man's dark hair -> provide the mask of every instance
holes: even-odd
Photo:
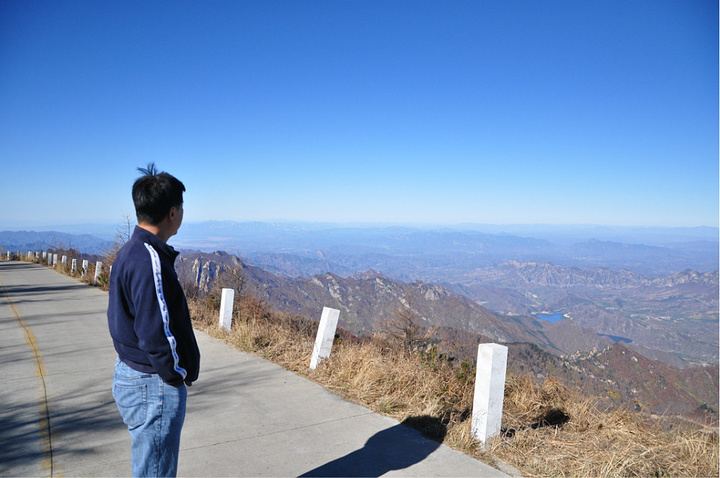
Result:
[[[134,182],[132,192],[138,223],[143,222],[155,225],[160,224],[173,207],[180,207],[183,203],[183,194],[185,188],[182,182],[166,172],[158,172],[154,163],[149,163],[147,168],[137,168],[143,175]]]

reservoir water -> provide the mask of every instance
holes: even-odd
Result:
[[[540,319],[551,323],[555,323],[563,321],[565,318],[563,314],[561,313],[556,313],[552,314],[535,314],[535,317]]]

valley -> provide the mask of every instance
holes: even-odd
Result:
[[[638,409],[654,413],[691,414],[705,410],[718,411],[718,367],[712,358],[717,352],[717,332],[704,337],[674,330],[665,323],[651,326],[638,320],[638,325],[624,326],[604,316],[586,299],[579,305],[569,308],[567,299],[563,303],[570,311],[563,320],[551,322],[529,315],[497,313],[464,295],[456,293],[443,286],[417,281],[406,283],[389,278],[373,270],[345,277],[330,273],[320,274],[307,278],[279,276],[244,262],[236,256],[222,252],[209,253],[187,252],[180,256],[177,268],[181,280],[197,287],[199,294],[217,294],[220,287],[233,287],[241,293],[254,295],[280,312],[318,320],[324,305],[341,310],[339,326],[355,335],[366,335],[378,332],[402,312],[408,310],[414,314],[422,330],[432,330],[433,343],[456,360],[473,359],[479,342],[499,342],[510,346],[510,368],[518,373],[531,373],[540,377],[554,375],[612,403],[633,403]],[[639,338],[644,330],[650,342],[651,337],[669,344],[677,343],[677,348],[693,347],[704,352],[707,357],[698,357],[697,351],[685,356],[614,337],[597,330],[607,330]],[[712,288],[718,280],[700,275],[691,280]],[[597,313],[584,321],[575,320],[574,315]]]
[[[510,346],[510,366],[517,372],[542,376],[555,375],[615,404],[630,404],[652,413],[718,415],[718,252],[717,229],[667,230],[592,229],[602,240],[589,236],[580,228],[530,237],[474,230],[427,230],[403,227],[357,228],[299,224],[211,223],[189,226],[173,245],[181,250],[175,269],[188,294],[203,298],[226,286],[254,296],[281,312],[318,320],[323,306],[340,309],[340,328],[359,336],[376,333],[405,310],[416,316],[420,329],[432,332],[432,343],[451,358],[473,360],[478,343],[493,341]],[[57,248],[57,242],[79,244],[81,238],[53,233],[0,233],[1,245],[8,250]],[[85,247],[107,248],[107,241],[98,241]]]

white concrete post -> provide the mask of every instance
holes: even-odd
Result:
[[[471,429],[472,436],[481,442],[484,448],[488,447],[492,439],[500,434],[503,405],[508,349],[504,346],[496,344],[479,344],[478,351]]]
[[[77,268],[77,259],[72,259],[71,264],[71,274],[73,274],[76,272]]]
[[[40,252],[37,252],[36,250],[35,255],[35,262],[40,262]]]
[[[32,252],[30,251],[28,251],[26,256],[27,260],[31,260],[33,257]]]
[[[52,252],[51,254],[48,250],[47,255],[47,264],[50,265],[52,264]]]
[[[53,268],[57,268],[56,267],[58,263],[58,256],[57,254],[53,254]]]
[[[11,259],[11,255],[10,251],[7,251],[7,260],[10,260]]]
[[[322,312],[315,343],[311,359],[310,368],[314,370],[323,361],[329,358],[339,317],[339,310],[326,307],[324,307]]]
[[[63,255],[61,259],[61,264],[66,265],[67,263],[67,256],[65,255]]]
[[[82,276],[83,278],[86,274],[89,266],[89,264],[88,260],[83,260],[82,265]]]
[[[94,281],[96,284],[99,280],[99,279],[102,269],[102,262],[98,261],[97,263],[96,261],[96,267],[95,272]]]
[[[234,289],[224,288],[222,290],[220,310],[219,321],[219,326],[229,332],[231,330],[234,299]]]

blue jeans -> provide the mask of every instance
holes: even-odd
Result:
[[[176,476],[181,432],[185,416],[187,393],[185,385],[175,387],[167,384],[156,374],[139,372],[129,367],[118,358],[116,362],[113,383],[113,396],[124,422],[128,427],[132,443],[131,453],[132,471],[134,477],[145,477]]]

